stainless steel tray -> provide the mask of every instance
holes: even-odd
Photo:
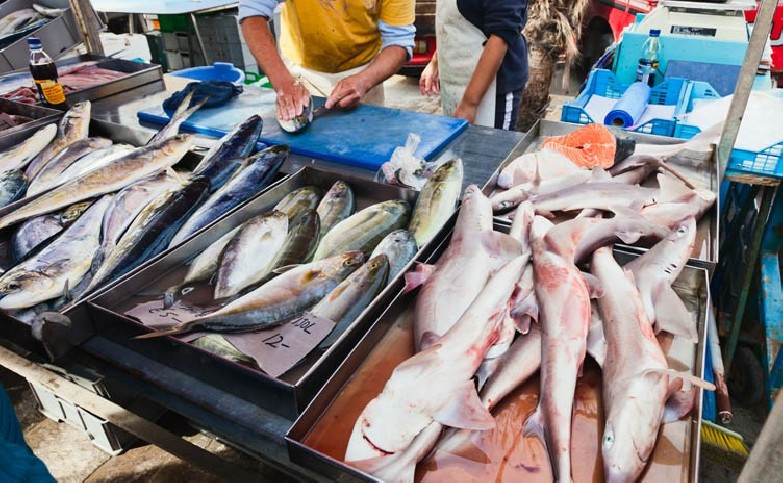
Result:
[[[389,308],[374,324],[330,380],[293,425],[286,437],[291,461],[334,481],[358,480],[379,481],[341,461],[355,420],[369,401],[381,391],[395,366],[412,355],[412,329],[415,294],[399,292]],[[652,457],[652,466],[645,472],[644,481],[697,482],[702,398],[701,394],[690,418],[664,425]],[[575,429],[573,447],[584,448],[573,467],[583,478],[576,475],[575,481],[599,479],[602,471],[599,441],[603,425],[600,421],[600,370],[591,362],[586,366],[585,375],[578,383],[574,411],[588,413],[588,417],[578,416],[574,424]],[[673,287],[685,302],[698,327],[699,341],[697,345],[675,341],[667,356],[678,361],[670,365],[678,367],[686,366],[697,375],[703,375],[706,340],[706,325],[709,296],[708,273],[702,268],[686,267]],[[530,450],[533,444],[523,443],[517,436],[524,420],[518,418],[534,410],[538,391],[538,378],[534,377],[513,393],[492,412],[497,417],[502,417],[514,434],[504,444],[516,447],[503,476],[508,481],[528,481],[536,478],[537,473],[522,469],[523,463],[548,464],[542,447],[520,464],[518,451]],[[470,477],[477,481],[493,481],[500,478],[487,470],[493,466],[471,463],[465,457],[452,460],[439,460],[436,465],[431,461],[418,466],[416,481],[460,480]],[[482,452],[487,450],[487,441],[502,441],[503,437],[496,433],[472,440]],[[615,250],[616,256],[622,263],[640,255]],[[448,244],[445,240],[434,253],[430,260],[436,260]],[[497,231],[504,231],[506,226],[496,225]]]
[[[44,354],[42,346],[32,337],[30,329],[30,322],[19,319],[3,311],[0,311],[0,337],[12,342],[28,351]],[[146,131],[128,128],[120,125],[94,120],[90,121],[89,135],[105,137],[117,143],[126,143],[138,146],[146,143],[152,134]],[[10,250],[10,244],[15,228],[11,227],[0,231],[0,268],[7,269],[12,265]],[[190,151],[176,167],[193,167],[200,161],[201,157]],[[76,330],[72,335],[74,344],[82,342],[90,336],[91,328]],[[14,136],[0,137],[0,151],[14,145]],[[143,264],[128,275],[142,268],[147,264]],[[151,263],[154,258],[146,263]],[[89,292],[85,297],[90,296]],[[100,286],[97,290],[101,290]],[[63,310],[67,310],[66,306]]]
[[[483,188],[485,194],[489,195],[494,191],[499,173],[518,156],[537,151],[545,138],[567,134],[583,126],[578,124],[541,120],[528,132],[514,151],[495,171]],[[716,199],[713,209],[704,215],[698,223],[696,241],[690,260],[691,265],[703,267],[713,271],[717,265],[718,253],[720,200]],[[718,194],[720,189],[716,157],[714,152],[707,158],[689,157],[690,152],[671,160],[670,163],[697,187],[709,189]],[[678,143],[684,141],[679,139],[628,132],[626,135],[635,139],[640,143],[665,145]],[[624,249],[639,253],[646,251],[648,247],[641,245],[617,245]],[[503,217],[496,217],[496,221],[505,224],[511,223],[508,219]],[[649,180],[646,185],[657,186],[656,180]]]
[[[414,204],[417,195],[415,191],[398,188],[344,175],[307,167],[292,175],[176,248],[96,294],[80,310],[91,319],[97,334],[140,354],[152,361],[199,380],[217,389],[234,395],[284,417],[295,418],[323,385],[376,318],[402,286],[403,278],[398,276],[357,319],[331,348],[321,355],[312,354],[296,367],[276,379],[260,371],[233,363],[177,339],[169,338],[146,340],[131,340],[135,336],[145,333],[149,330],[139,322],[122,314],[145,299],[133,295],[151,291],[158,292],[181,281],[187,262],[224,234],[251,217],[268,211],[285,195],[299,187],[313,185],[327,189],[336,181],[342,179],[352,187],[356,196],[357,210],[386,199],[405,199]],[[135,373],[144,373],[146,368],[134,366],[126,368]],[[114,356],[109,352],[95,356],[111,361]],[[431,244],[422,248],[420,254],[426,254]]]
[[[0,113],[23,116],[33,119],[30,121],[0,132],[0,142],[4,142],[8,138],[11,145],[16,144],[28,138],[34,131],[47,124],[59,121],[63,114],[63,112],[39,106],[33,106],[17,103],[0,97]]]

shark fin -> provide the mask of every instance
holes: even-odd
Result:
[[[670,395],[665,404],[663,420],[664,424],[680,420],[691,412],[695,406],[698,395],[698,391],[692,387],[688,390],[682,390],[683,383],[681,379],[677,379],[669,388]]]
[[[606,358],[607,347],[607,343],[604,336],[602,322],[594,306],[592,310],[592,316],[587,338],[587,351],[600,367],[602,367]]]
[[[420,286],[425,284],[436,270],[436,266],[417,262],[414,269],[405,273],[405,282],[406,282],[404,290],[406,293],[411,291]]]
[[[542,414],[539,407],[529,416],[523,425],[522,432],[525,437],[533,436],[537,437],[545,448],[547,447]]]
[[[455,388],[453,395],[447,399],[442,407],[432,418],[444,425],[452,427],[479,430],[484,430],[494,428],[496,423],[494,419],[482,403],[477,393],[472,380],[467,380]]]
[[[590,273],[586,272],[581,272],[581,274],[584,279],[590,293],[590,298],[600,298],[606,293],[599,279]]]
[[[689,312],[680,298],[664,280],[653,294],[653,303],[655,314],[655,333],[657,334],[662,331],[675,335],[683,337],[693,342],[697,341],[697,332]]]
[[[660,172],[657,176],[660,188],[660,198],[659,203],[671,202],[684,199],[689,197],[694,193],[683,182],[677,179]]]

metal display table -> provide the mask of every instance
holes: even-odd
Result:
[[[183,416],[195,426],[211,433],[224,442],[245,452],[266,464],[300,481],[319,481],[323,478],[290,462],[284,437],[294,421],[251,404],[240,398],[226,393],[147,358],[108,339],[96,334],[68,352],[57,366],[75,364],[89,368],[111,381],[158,404],[168,410]],[[74,384],[44,367],[44,351],[31,352],[15,345],[14,341],[0,337],[0,365],[19,374],[145,441],[154,444],[191,463],[232,481],[250,481],[257,477],[178,437],[151,421],[131,413],[112,401]],[[113,128],[127,141],[131,136],[142,143],[160,128],[141,125],[136,116],[138,110],[160,102],[189,81],[166,76],[165,82],[157,82],[93,102],[92,117],[111,133]],[[498,165],[508,157],[517,155],[524,134],[472,126],[444,148],[439,157],[461,156],[465,167],[465,184],[474,183],[482,186]],[[289,173],[309,164],[334,171],[372,179],[376,173],[292,154],[281,170]],[[214,143],[216,139],[197,137],[197,146],[206,148]],[[130,371],[129,367],[150,367],[155,366],[155,371]]]

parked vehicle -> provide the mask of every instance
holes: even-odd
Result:
[[[582,51],[587,65],[592,65],[610,44],[618,40],[624,28],[634,22],[637,14],[647,14],[658,5],[658,0],[592,0],[585,18],[585,27],[582,42]],[[773,26],[770,37],[773,51],[772,74],[777,78],[778,86],[783,86],[783,0],[779,0],[773,21]],[[747,22],[752,23],[756,15],[757,8],[744,13]]]

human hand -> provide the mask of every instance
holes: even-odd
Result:
[[[458,106],[454,112],[453,116],[457,118],[465,119],[471,124],[475,122],[475,118],[477,109],[477,105],[467,103],[463,100]]]
[[[285,84],[282,88],[276,89],[276,114],[278,119],[283,120],[290,120],[297,116],[302,114],[304,108],[308,106],[310,102],[310,93],[303,85],[297,82],[293,82],[289,84]]]
[[[429,96],[435,95],[439,93],[439,69],[436,61],[430,61],[422,72],[419,81],[420,91],[422,95]]]
[[[367,85],[359,75],[353,75],[345,78],[336,84],[331,93],[326,100],[325,105],[325,109],[330,109],[336,106],[343,108],[352,108],[358,105],[368,89]]]

